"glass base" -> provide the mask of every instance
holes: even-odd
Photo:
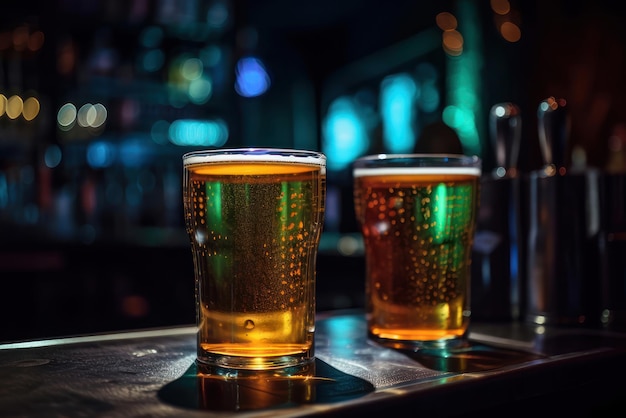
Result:
[[[196,358],[196,363],[199,371],[204,374],[211,375],[217,375],[225,377],[233,377],[258,376],[262,371],[275,376],[294,376],[309,372],[314,366],[315,358],[310,356],[282,356],[265,358],[224,356],[218,355],[211,355],[204,353]]]
[[[463,347],[468,344],[466,336],[468,334],[461,336],[452,336],[448,338],[444,338],[435,340],[406,340],[385,338],[369,333],[368,335],[371,340],[383,346],[395,349],[416,351],[420,350],[449,350]]]

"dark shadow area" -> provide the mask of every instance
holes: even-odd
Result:
[[[182,377],[164,386],[158,393],[159,398],[165,402],[182,408],[212,411],[244,411],[287,408],[305,404],[326,403],[334,403],[360,397],[376,390],[372,384],[362,379],[344,373],[316,358],[314,367],[305,374],[288,377],[271,375],[264,373],[238,378],[228,378],[217,375],[207,375],[200,372],[196,363],[190,366]]]
[[[0,330],[0,341],[3,342],[168,326],[195,324],[193,261],[190,246],[173,240],[167,245],[126,245],[111,243],[93,244],[89,246],[73,245],[0,245],[0,279],[3,283],[3,290],[0,294],[0,315],[7,319]],[[320,254],[318,259],[317,292],[317,310],[321,311],[362,307],[364,294],[364,267],[362,258]]]
[[[553,332],[546,335],[538,336],[536,342],[537,347],[544,353],[551,356],[560,355],[570,352],[582,352],[592,350],[598,347],[615,347],[626,348],[626,337],[622,334],[604,333],[593,330],[570,327],[572,328],[562,329],[560,334]]]
[[[428,368],[440,371],[460,373],[475,372],[482,372],[519,364],[530,361],[545,358],[545,356],[538,355],[518,350],[513,350],[493,347],[483,344],[470,341],[467,341],[460,346],[449,349],[420,349],[416,351],[406,350],[399,351]]]

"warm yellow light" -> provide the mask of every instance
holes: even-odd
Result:
[[[452,14],[448,12],[442,12],[436,15],[436,23],[439,28],[445,31],[449,30],[453,30],[457,28],[457,21],[456,17]]]
[[[504,22],[500,27],[500,32],[503,38],[510,42],[516,42],[520,40],[521,36],[521,31],[519,27],[515,23],[511,22]]]
[[[11,119],[15,119],[21,115],[23,108],[23,99],[19,96],[15,95],[8,98],[6,108],[6,112],[7,116]]]
[[[505,15],[509,13],[511,9],[510,8],[510,4],[508,0],[490,0],[490,4],[492,9],[494,13],[501,15]]]
[[[23,115],[26,121],[30,121],[34,119],[39,114],[40,108],[40,104],[38,100],[34,97],[29,97],[24,101],[23,108]]]
[[[5,95],[4,94],[0,94],[0,117],[4,115],[6,111],[7,103],[7,99]]]
[[[444,50],[448,55],[457,56],[461,54],[463,50],[463,43],[464,43],[462,35],[457,30],[453,30],[443,32],[443,46]]]

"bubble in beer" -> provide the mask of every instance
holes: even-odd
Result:
[[[250,330],[254,329],[255,325],[253,320],[249,319],[247,319],[244,324],[245,329]]]

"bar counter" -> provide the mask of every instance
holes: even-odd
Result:
[[[449,352],[406,352],[383,347],[367,339],[364,313],[358,309],[317,313],[315,373],[311,377],[291,379],[264,377],[236,380],[201,376],[195,365],[195,326],[185,326],[0,344],[0,417],[250,417],[353,416],[397,415],[470,417],[477,416],[622,416],[626,413],[626,383],[622,378],[626,370],[626,333],[599,329],[537,327],[518,323],[473,323],[467,345]]]

